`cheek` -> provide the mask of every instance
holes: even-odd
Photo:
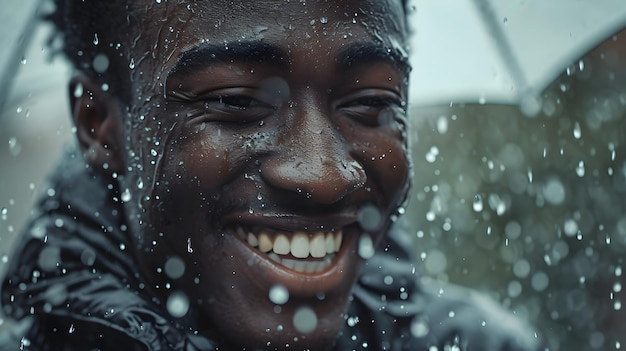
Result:
[[[381,129],[376,128],[363,131],[360,134],[359,140],[353,143],[354,149],[353,154],[363,166],[370,182],[376,187],[386,201],[388,206],[394,206],[401,202],[408,188],[410,165],[406,141],[403,137],[401,132],[385,128]]]

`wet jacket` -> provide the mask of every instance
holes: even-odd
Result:
[[[3,283],[1,299],[4,314],[16,320],[0,337],[0,350],[66,351],[83,350],[150,350],[225,350],[214,339],[194,333],[192,329],[169,317],[164,306],[145,293],[135,260],[131,251],[121,206],[115,201],[119,196],[114,180],[104,178],[85,164],[80,157],[69,151],[50,179],[33,217],[23,234]],[[530,328],[478,294],[457,287],[419,283],[410,256],[405,248],[412,247],[400,230],[393,230],[365,266],[354,289],[344,328],[337,337],[336,350],[460,350],[473,351],[502,350],[521,351],[538,350],[536,337]]]

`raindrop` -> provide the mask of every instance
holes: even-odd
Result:
[[[135,62],[133,58],[131,58],[129,65],[129,67],[132,71],[135,67]]]
[[[281,305],[286,303],[289,299],[289,293],[288,289],[284,286],[279,284],[275,284],[277,285],[272,286],[269,292],[269,298],[274,304]]]
[[[567,236],[572,237],[578,233],[578,225],[576,221],[572,219],[567,219],[564,224],[563,228],[564,232]]]
[[[480,212],[482,211],[484,207],[483,202],[481,195],[478,195],[478,194],[474,196],[473,205],[473,210],[476,212]]]
[[[539,271],[534,274],[531,279],[531,285],[534,290],[539,292],[544,291],[547,287],[549,283],[549,278],[547,274],[541,271]]]
[[[41,250],[39,254],[37,263],[40,268],[45,271],[53,271],[59,265],[61,261],[60,248],[52,246],[46,246]]]
[[[15,137],[11,137],[9,140],[9,149],[12,156],[17,156],[21,151],[21,145],[20,145]]]
[[[96,32],[94,35],[93,43],[94,45],[98,45],[99,41],[98,35]]]
[[[175,318],[179,318],[185,316],[189,310],[189,300],[186,294],[182,292],[173,292],[168,298],[166,305],[167,310],[169,314]]]
[[[317,317],[315,313],[311,308],[306,306],[302,306],[294,313],[293,320],[293,324],[296,330],[302,333],[309,333],[313,331],[317,326],[318,322]]]
[[[574,126],[573,133],[574,138],[579,139],[582,137],[582,132],[581,127],[579,123],[580,122],[575,122]]]
[[[508,289],[507,287],[509,297],[514,298],[520,296],[522,292],[522,286],[520,282],[516,280],[515,281],[511,281],[508,285]]]
[[[5,220],[7,220],[8,216],[7,217],[8,211],[9,210],[5,207],[3,207],[0,211],[0,219]]]
[[[139,189],[143,189],[144,185],[142,178],[139,178],[137,181],[137,188]]]
[[[96,259],[96,255],[94,251],[90,249],[85,249],[81,254],[80,258],[82,263],[87,266],[93,266],[93,263],[94,265]]]
[[[545,185],[543,189],[543,193],[546,201],[553,205],[560,205],[565,199],[565,189],[561,181],[555,178],[551,178],[553,179],[548,180]]]
[[[179,256],[174,256],[169,258],[166,262],[164,266],[165,274],[171,279],[177,279],[183,276],[185,269],[185,263]]]
[[[109,60],[107,56],[101,53],[98,53],[94,58],[92,63],[93,67],[94,70],[98,73],[103,73],[108,69],[109,65]]]
[[[124,190],[121,195],[121,200],[124,202],[129,202],[131,200],[132,196],[129,189],[128,188]]]
[[[188,238],[187,241],[187,249],[188,253],[193,253],[192,243],[191,242],[191,238]]]
[[[361,258],[366,259],[373,257],[375,251],[374,249],[374,245],[371,237],[367,234],[362,234],[359,239],[358,253]]]
[[[358,217],[358,221],[362,229],[369,231],[373,231],[378,229],[382,223],[382,216],[380,210],[374,205],[369,204],[364,206],[359,210]]]
[[[328,23],[328,18],[326,17],[321,17],[320,19],[320,23],[324,24]]]
[[[440,116],[437,121],[437,131],[441,134],[445,134],[448,130],[448,120],[446,116]]]
[[[432,163],[434,163],[435,162],[437,157],[439,154],[439,150],[436,146],[432,146],[425,156],[427,162]]]
[[[580,160],[582,161],[579,161],[578,165],[576,168],[576,173],[579,177],[583,178],[585,174],[585,170],[584,161]]]
[[[442,252],[438,250],[434,249],[429,252],[424,262],[425,269],[432,275],[436,275],[444,273],[447,267],[447,260],[446,255]]]
[[[530,266],[529,262],[525,259],[521,259],[517,261],[516,261],[514,265],[513,266],[513,272],[517,278],[525,278],[529,275],[530,271]]]
[[[69,328],[68,333],[71,334],[75,331],[75,327],[74,324],[71,324]]]

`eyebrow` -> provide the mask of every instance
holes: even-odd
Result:
[[[286,68],[289,64],[289,55],[281,48],[271,44],[258,41],[237,41],[218,44],[208,43],[203,43],[184,50],[169,71],[167,76],[191,74],[214,63],[227,63],[240,62],[272,65],[281,68]],[[336,56],[335,60],[339,66],[347,68],[363,64],[376,63],[380,62],[389,64],[401,70],[410,70],[409,60],[407,55],[399,49],[395,49],[366,42],[354,42],[341,50]]]
[[[340,51],[335,59],[340,66],[349,67],[363,64],[376,63],[387,63],[401,70],[410,70],[411,68],[407,54],[400,50],[400,49],[382,46],[367,42],[355,42]]]
[[[227,42],[219,44],[205,43],[195,46],[183,51],[173,66],[169,71],[168,76],[189,74],[206,67],[214,63],[226,63],[241,62],[262,64],[266,64],[279,67],[286,67],[288,64],[288,56],[286,52],[280,48],[270,44],[257,41],[238,41],[234,42]]]

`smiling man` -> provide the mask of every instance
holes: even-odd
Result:
[[[469,350],[531,350],[535,343],[528,328],[486,301],[466,291],[450,287],[434,292],[418,285],[403,234],[391,229],[407,196],[410,168],[406,140],[408,71],[406,12],[402,1],[59,1],[51,17],[65,40],[64,51],[77,70],[70,84],[70,99],[80,150],[65,155],[38,207],[2,287],[3,312],[21,321],[0,348],[42,350],[149,350],[276,349],[315,350],[390,349],[432,350],[448,346]]]

